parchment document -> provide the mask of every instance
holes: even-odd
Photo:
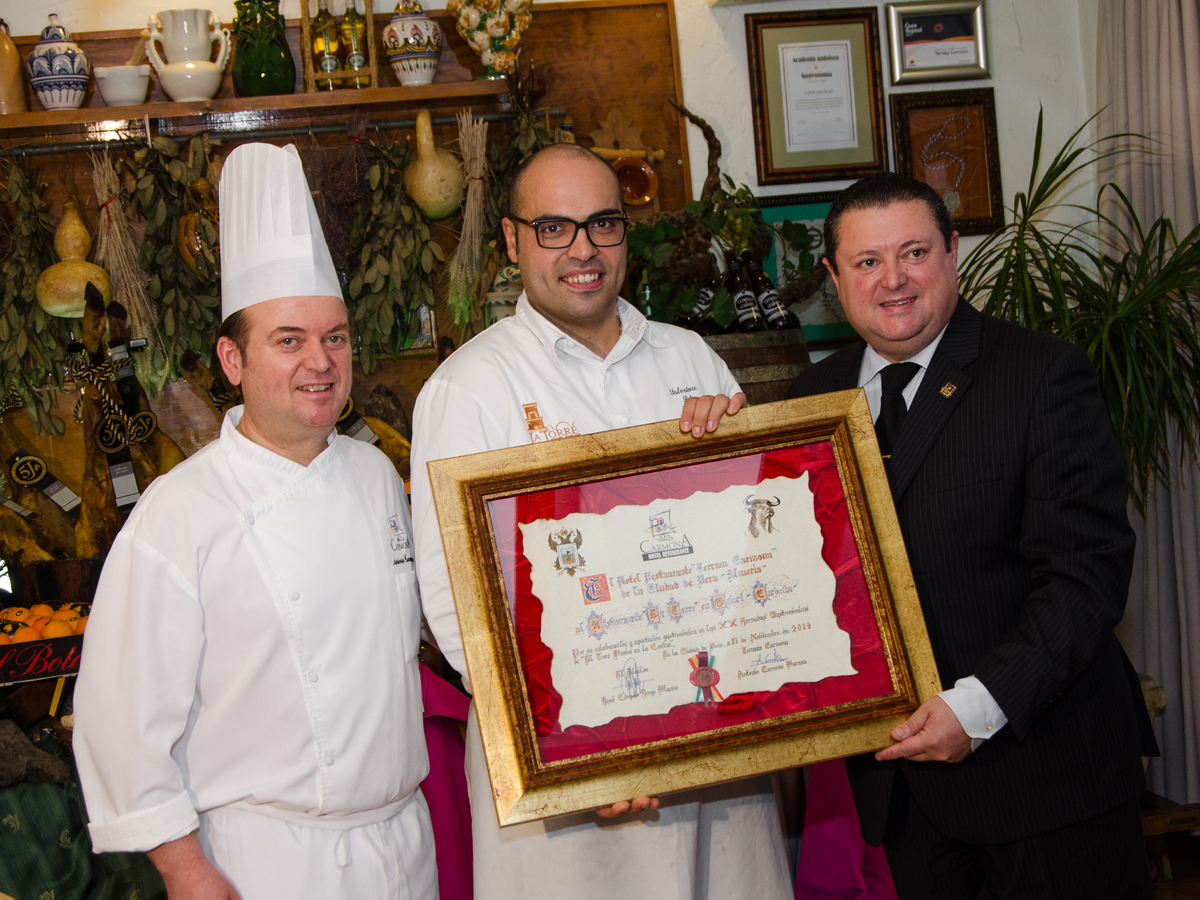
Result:
[[[851,64],[850,41],[789,43],[779,45],[783,97],[786,119],[786,152],[799,152],[854,148],[858,147],[857,126]]]
[[[830,676],[852,675],[849,634],[838,627],[833,609],[835,578],[821,556],[822,536],[814,515],[814,501],[806,472],[798,478],[777,477],[753,486],[735,486],[718,493],[700,492],[687,499],[617,507],[606,514],[579,513],[522,524],[524,552],[531,564],[533,593],[543,602],[542,639],[553,652],[551,676],[563,700],[559,726],[599,726],[621,716],[663,714],[677,706],[694,702],[714,703],[736,692],[773,691],[790,682],[815,682]]]

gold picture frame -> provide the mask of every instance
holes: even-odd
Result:
[[[878,17],[875,7],[749,14],[745,16],[757,177],[759,185],[854,179],[887,170],[886,134]]]
[[[744,409],[699,441],[681,433],[673,421],[436,461],[428,466],[500,826],[606,806],[634,796],[664,794],[883,748],[890,742],[889,732],[941,688],[865,397],[858,389]],[[729,529],[733,545],[755,531],[752,495],[744,498],[751,524],[728,522],[716,504],[761,485],[779,494],[780,484],[803,500],[789,508],[802,511],[809,496],[821,536],[801,548],[797,529],[770,538],[784,568],[795,555],[819,553],[837,590],[828,595],[815,592],[816,615],[837,616],[852,665],[837,678],[787,681],[774,691],[733,692],[743,675],[768,672],[767,663],[786,661],[777,651],[722,643],[717,631],[762,619],[775,632],[810,628],[790,613],[809,613],[809,581],[793,580],[796,596],[779,601],[758,583],[751,594],[718,587],[722,618],[680,634],[697,634],[674,651],[661,651],[675,673],[690,651],[695,701],[686,687],[667,714],[631,715],[559,729],[553,703],[566,703],[545,653],[536,651],[560,608],[532,593],[539,566],[560,568],[555,585],[582,585],[584,605],[597,574],[581,576],[585,556],[597,563],[609,537],[623,547],[631,531],[605,535],[606,524],[649,509],[652,532],[663,525],[662,507],[702,511],[706,528]],[[647,553],[646,586],[657,577],[716,567],[711,552],[702,565],[685,534],[661,553]],[[556,558],[539,533],[526,550],[518,531],[566,521],[578,509],[591,509],[586,542],[579,538]],[[614,646],[619,634],[596,646],[595,682],[649,673],[640,660],[615,675],[602,648]],[[646,605],[650,625],[679,611],[664,598]],[[734,556],[727,583],[745,575],[754,557]],[[787,658],[787,672],[809,660]],[[639,645],[657,652],[670,643]],[[559,509],[548,521],[538,510]],[[590,689],[594,675],[577,675]],[[716,601],[702,615],[717,616]],[[632,552],[646,551],[647,537]]]

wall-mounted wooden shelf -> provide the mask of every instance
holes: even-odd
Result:
[[[79,110],[43,111],[26,83],[28,113],[0,116],[0,147],[11,148],[72,141],[87,143],[144,136],[148,117],[153,132],[173,137],[206,131],[226,135],[276,128],[343,123],[359,112],[374,120],[403,118],[421,107],[436,113],[451,113],[469,106],[477,112],[499,112],[510,108],[507,83],[471,80],[483,67],[454,31],[453,19],[441,12],[434,14],[448,40],[434,84],[412,87],[399,86],[389,66],[379,66],[378,87],[304,92],[300,21],[289,20],[285,32],[297,70],[294,94],[236,98],[228,63],[220,90],[214,100],[171,103],[153,73],[147,102],[136,106],[107,107],[92,83]],[[88,53],[92,66],[119,65],[128,60],[140,30],[76,33],[72,38]],[[22,60],[38,40],[36,35],[13,38]],[[386,17],[374,18],[375,33],[372,46],[380,49]]]
[[[216,133],[242,132],[291,124],[344,120],[359,111],[374,119],[424,108],[457,107],[471,105],[505,108],[508,104],[507,82],[467,81],[411,87],[388,87],[260,97],[226,98],[178,103],[164,101],[124,107],[95,106],[72,110],[40,111],[0,116],[0,138],[72,138],[99,141],[144,134],[147,117],[156,133],[178,135],[204,131]]]

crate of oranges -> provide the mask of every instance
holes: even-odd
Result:
[[[0,685],[77,674],[82,644],[90,603],[65,603],[54,606],[39,603],[29,607],[15,606],[0,609]]]

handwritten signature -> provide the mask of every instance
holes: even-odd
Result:
[[[640,670],[634,657],[630,657],[624,664],[621,671],[622,691],[623,696],[628,699],[634,699],[643,693],[643,685],[640,676]]]
[[[760,666],[773,663],[778,663],[787,662],[787,659],[779,655],[777,650],[772,650],[771,654],[765,657],[761,654],[750,663],[751,666]]]

